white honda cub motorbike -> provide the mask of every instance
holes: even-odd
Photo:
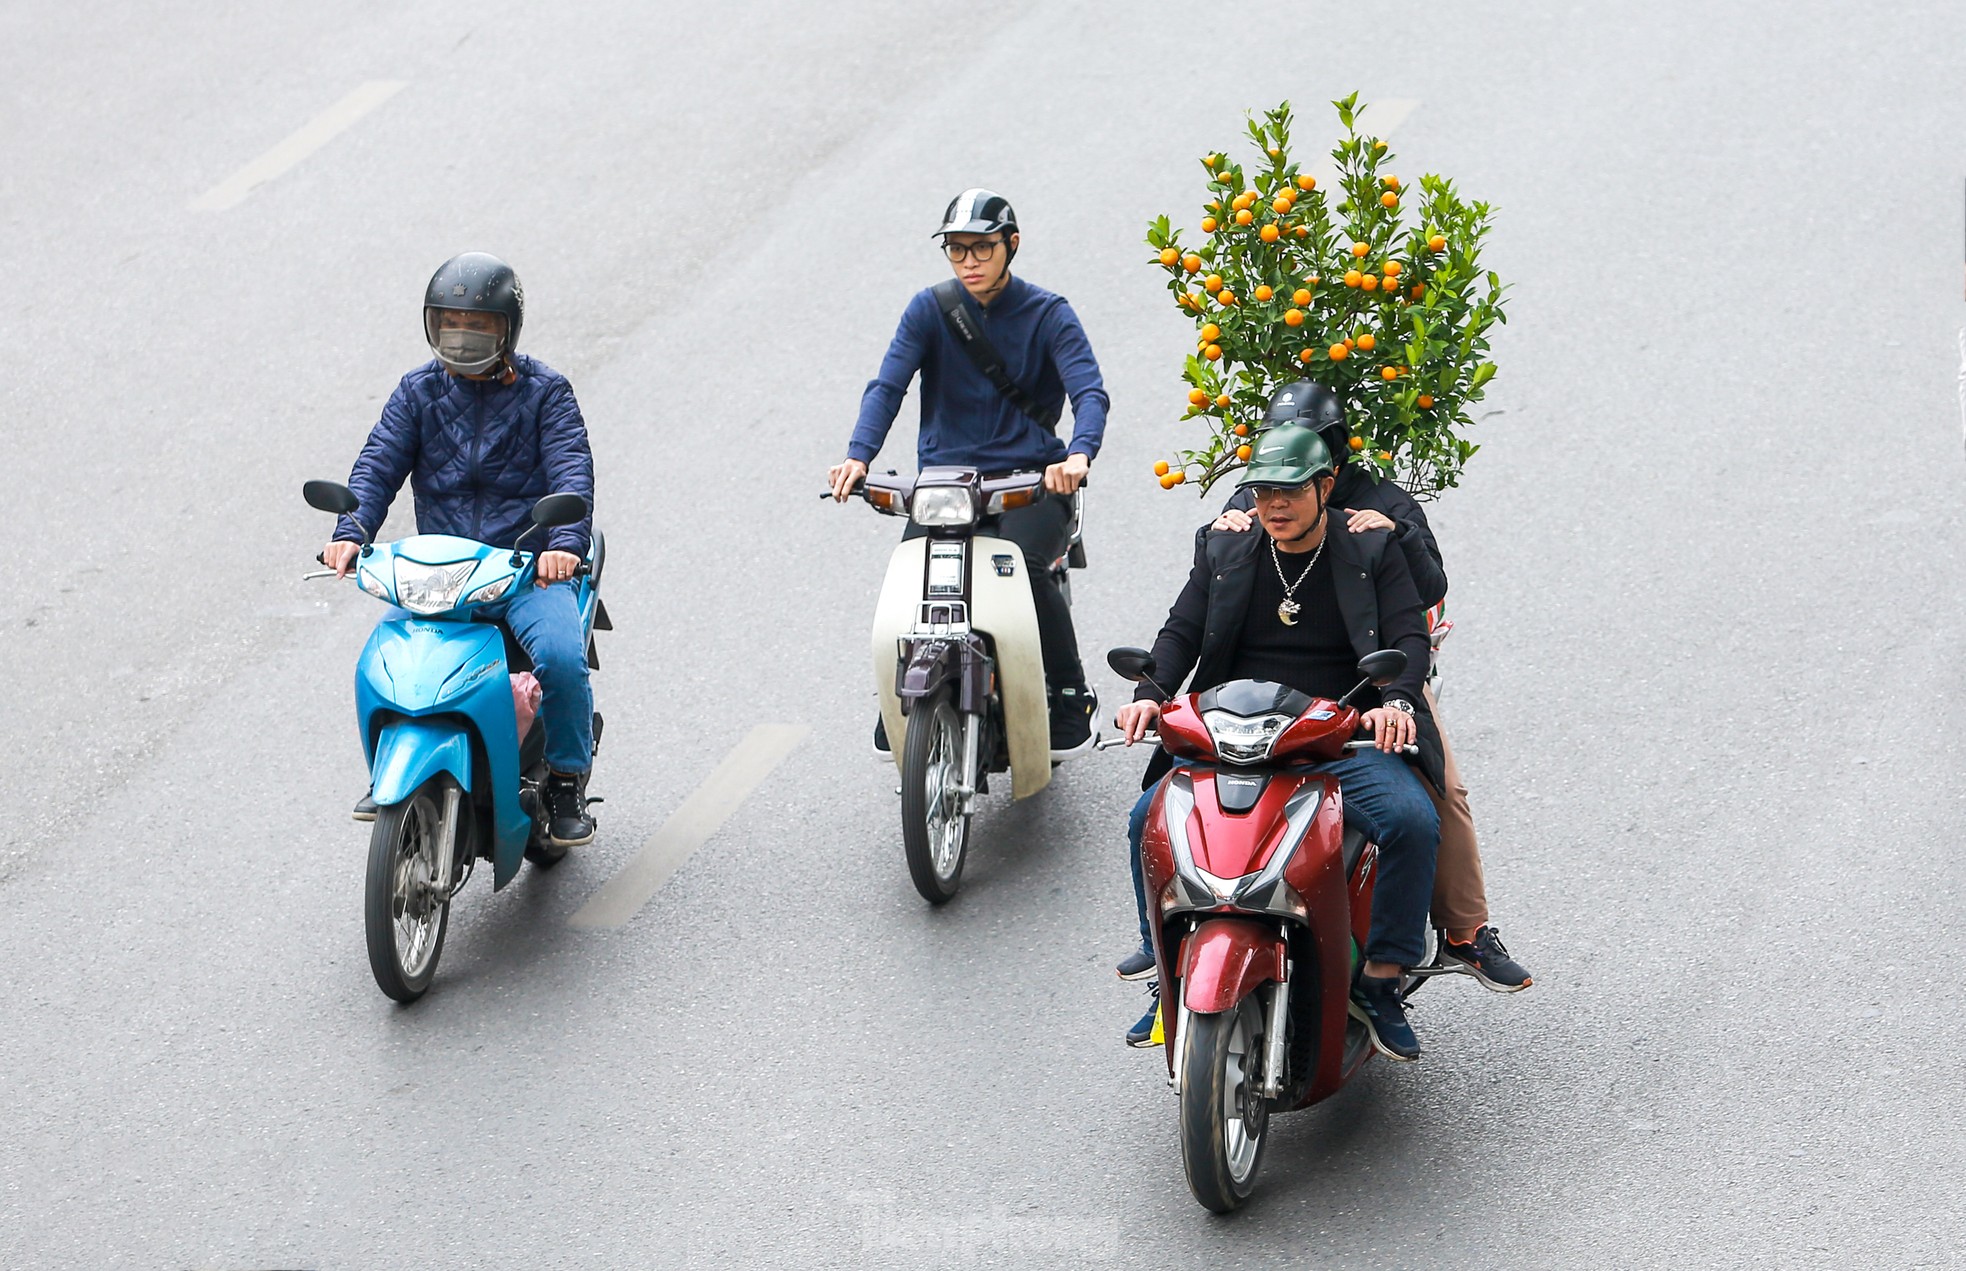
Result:
[[[952,900],[959,890],[975,797],[988,791],[989,777],[1009,771],[1013,797],[1022,800],[1045,788],[1052,776],[1048,701],[1035,605],[1022,548],[990,533],[1001,514],[1047,499],[1041,471],[986,478],[973,468],[929,467],[914,478],[869,475],[858,493],[880,513],[907,517],[926,533],[901,541],[890,561],[872,625],[871,650],[884,730],[899,772],[905,854],[913,882],[923,897],[936,905]],[[1075,524],[1071,548],[1052,568],[1055,575],[1084,562]]]

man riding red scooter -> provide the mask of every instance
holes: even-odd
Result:
[[[1345,786],[1344,819],[1379,847],[1371,926],[1351,998],[1376,1047],[1393,1059],[1417,1060],[1420,1046],[1406,1020],[1400,992],[1402,974],[1422,962],[1440,822],[1424,787],[1399,752],[1417,743],[1417,767],[1437,788],[1443,779],[1440,742],[1422,691],[1429,652],[1424,613],[1403,555],[1386,532],[1331,533],[1326,504],[1333,481],[1333,465],[1324,441],[1309,427],[1291,422],[1258,433],[1252,458],[1239,484],[1253,492],[1262,533],[1202,535],[1191,575],[1154,644],[1155,673],[1116,718],[1128,741],[1138,740],[1159,720],[1163,703],[1192,669],[1196,692],[1239,679],[1282,685],[1313,698],[1338,699],[1353,687],[1360,657],[1385,648],[1404,652],[1406,665],[1382,690],[1368,687],[1356,700],[1376,746],[1319,766]],[[1164,749],[1151,760],[1128,828],[1137,872],[1145,820],[1171,759]],[[1151,1009],[1136,1031],[1144,1041],[1154,1013]],[[1149,915],[1154,897],[1136,892]]]

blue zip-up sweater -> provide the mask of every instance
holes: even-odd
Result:
[[[528,550],[561,550],[585,556],[591,531],[594,487],[592,458],[584,422],[569,382],[558,372],[525,354],[513,357],[514,383],[468,380],[448,374],[435,359],[403,376],[353,466],[349,484],[361,503],[354,515],[340,518],[335,538],[360,542],[363,528],[376,535],[405,478],[411,481],[419,533],[454,535],[509,549],[530,525],[531,505],[548,493],[573,492],[587,499],[591,515],[577,524],[555,528],[528,541]]]
[[[1011,405],[976,367],[966,351],[948,331],[931,289],[918,293],[908,305],[876,377],[868,384],[848,449],[848,457],[870,464],[880,449],[916,373],[922,380],[922,415],[918,447],[918,465],[967,465],[991,473],[1036,469],[1063,460],[1072,452],[1095,458],[1102,442],[1109,405],[1098,365],[1079,320],[1065,299],[1012,275],[1003,292],[984,311],[984,329],[1004,360],[1006,372],[1039,406],[1049,424],[1055,424],[1068,395],[1074,412],[1070,445]]]

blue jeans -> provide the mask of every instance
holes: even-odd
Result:
[[[1421,781],[1403,759],[1375,750],[1350,753],[1345,758],[1318,766],[1317,771],[1337,777],[1342,788],[1345,822],[1379,846],[1369,937],[1364,952],[1366,960],[1412,967],[1422,960],[1439,833],[1438,814]],[[1129,818],[1130,855],[1142,948],[1151,949],[1140,847],[1154,788],[1147,790],[1136,803]]]
[[[545,727],[546,761],[555,773],[582,774],[590,770],[593,747],[592,719],[593,705],[583,627],[572,583],[562,582],[542,588],[529,586],[503,603],[501,617],[533,663],[542,691],[539,723]]]

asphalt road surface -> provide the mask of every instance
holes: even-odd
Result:
[[[0,571],[7,645],[0,699],[0,1265],[9,1267],[776,1266],[1901,1267],[1960,1265],[1961,1062],[1966,1036],[1950,954],[1959,935],[1960,523],[1960,10],[1951,5],[1520,3],[1254,6],[862,3],[85,6],[0,5]],[[1185,341],[1139,239],[1150,215],[1199,216],[1195,155],[1239,140],[1243,111],[1293,98],[1307,138],[1329,135],[1327,100],[1351,92],[1417,103],[1392,135],[1401,174],[1442,170],[1497,207],[1492,262],[1515,286],[1479,456],[1434,516],[1454,584],[1444,707],[1475,792],[1497,922],[1538,983],[1513,999],[1448,982],[1420,998],[1421,1065],[1378,1065],[1326,1106],[1277,1121],[1257,1198],[1225,1221],[1188,1198],[1160,1057],[1119,1043],[1143,998],[1111,975],[1132,921],[1121,835],[1140,757],[1086,757],[1031,802],[987,801],[960,900],[932,912],[907,883],[892,774],[870,761],[865,633],[894,525],[813,498],[906,297],[942,272],[927,235],[948,196],[977,181],[1011,193],[1026,226],[1019,271],[1073,299],[1106,369],[1114,416],[1094,478],[1077,614],[1086,655],[1150,638],[1178,586],[1201,503],[1146,476],[1179,441]],[[346,817],[364,782],[349,679],[375,604],[352,587],[299,582],[327,526],[297,498],[302,478],[342,475],[398,374],[423,358],[417,304],[430,269],[470,247],[515,261],[529,296],[525,347],[573,377],[595,444],[615,631],[602,641],[601,837],[555,872],[460,896],[436,989],[410,1010],[384,1001],[366,969],[359,910],[366,832]],[[623,926],[569,924],[759,724],[801,739]],[[912,464],[911,407],[883,459]]]

